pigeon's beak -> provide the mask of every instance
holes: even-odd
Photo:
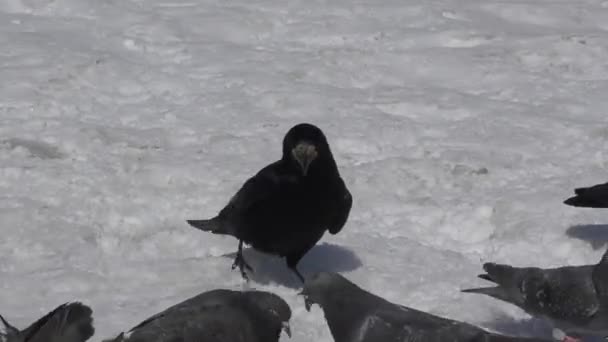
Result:
[[[305,290],[303,290],[297,294],[304,297],[304,301],[305,307],[308,312],[310,312],[311,308],[314,303],[312,300],[310,300],[308,295]]]
[[[290,325],[288,321],[286,321],[282,323],[282,328],[283,330],[288,336],[290,338],[292,337]]]
[[[310,312],[311,308],[314,303],[307,297],[305,297],[305,307],[308,312]]]
[[[552,337],[557,341],[567,341],[568,336],[562,330],[555,328],[553,329],[552,330]]]
[[[305,142],[300,142],[291,151],[294,158],[297,162],[301,168],[303,176],[306,176],[311,163],[317,158],[318,154],[316,147],[312,144]]]

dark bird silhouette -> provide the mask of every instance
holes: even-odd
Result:
[[[569,198],[564,201],[564,204],[571,206],[577,207],[600,208],[608,208],[608,183],[603,183],[605,184],[600,184],[589,187],[582,188],[578,188],[574,190],[575,196]]]
[[[283,141],[283,151],[281,159],[265,167],[246,182],[216,217],[208,220],[192,220],[186,221],[193,227],[216,234],[231,235],[239,240],[238,250],[232,269],[239,267],[243,277],[247,279],[245,269],[253,271],[243,258],[242,249],[244,243],[250,244],[254,249],[286,258],[287,265],[303,283],[304,279],[296,267],[301,259],[322,237],[326,231],[336,235],[346,223],[352,204],[352,197],[341,177],[325,136],[319,128],[310,124],[298,124],[289,130]]]
[[[335,342],[488,342],[550,342],[546,340],[532,338],[512,337],[491,333],[469,324],[436,316],[428,313],[392,303],[361,288],[337,273],[320,273],[307,280],[301,293],[305,298],[306,309],[310,311],[312,304],[318,304],[322,309]]]
[[[498,285],[491,287],[467,289],[462,292],[479,293],[516,305],[531,315],[547,319],[555,325],[554,336],[564,336],[564,341],[577,341],[576,338],[567,336],[564,334],[598,334],[608,337],[608,253],[605,253],[599,263],[595,265],[572,266],[544,269],[533,267],[521,268],[492,263],[483,264],[483,268],[486,273],[478,276],[482,279],[490,281]]]
[[[25,329],[21,331],[11,325],[0,315],[0,319],[5,327],[5,332],[0,334],[0,341],[11,342],[83,342],[88,340],[94,333],[94,328],[92,324],[92,310],[87,306],[77,302],[61,305],[38,320]]]
[[[283,330],[290,336],[289,322],[291,311],[287,303],[277,295],[268,292],[256,291],[241,292],[222,289],[217,289],[200,294],[171,307],[145,320],[133,328],[126,334],[122,333],[114,339],[105,342],[238,342],[278,342],[280,335]]]

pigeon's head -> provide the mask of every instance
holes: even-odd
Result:
[[[356,286],[345,278],[337,273],[325,272],[320,272],[311,277],[308,278],[300,295],[304,296],[306,310],[309,311],[312,305],[317,304],[322,307],[328,303],[336,293],[344,291],[351,287]]]
[[[335,162],[331,153],[328,143],[324,134],[319,128],[311,124],[301,123],[291,128],[287,133],[283,141],[283,159],[288,161],[297,168],[299,169],[303,176],[308,175],[312,170],[321,169],[325,167],[331,167],[335,168]]]
[[[14,327],[7,322],[1,314],[0,316],[0,321],[2,322],[3,326],[3,331],[0,331],[0,341],[3,342],[23,342],[24,338],[18,329]]]
[[[259,315],[257,318],[260,322],[264,322],[264,325],[268,325],[274,327],[276,331],[276,335],[278,338],[283,330],[291,338],[291,331],[289,323],[291,316],[291,310],[289,306],[282,298],[275,294],[262,291],[251,291],[246,293],[246,294],[257,308]]]

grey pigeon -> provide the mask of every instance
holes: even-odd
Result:
[[[607,251],[597,265],[570,266],[544,269],[533,267],[526,267],[522,268],[499,264],[489,263],[484,264],[483,268],[486,273],[478,276],[483,279],[490,281],[498,286],[468,289],[462,291],[464,292],[484,294],[509,303],[514,304],[533,316],[537,316],[547,319],[553,323],[555,327],[563,332],[576,335],[591,334],[608,335],[608,253]],[[575,339],[566,335],[565,340],[570,341],[575,341]]]
[[[287,303],[277,295],[271,293],[259,291],[248,291],[244,292],[221,289],[217,289],[200,294],[173,306],[145,320],[133,328],[126,334],[121,334],[113,340],[105,341],[122,342],[265,342],[278,342],[282,329],[290,336],[289,322],[291,311]]]
[[[92,324],[92,310],[87,306],[77,302],[61,305],[38,320],[25,329],[21,331],[11,325],[0,315],[0,319],[4,325],[5,329],[5,333],[0,333],[0,341],[9,342],[83,342],[88,340],[94,333],[94,328]]]
[[[564,204],[571,206],[577,207],[600,208],[608,208],[608,183],[603,183],[605,184],[600,184],[589,187],[582,188],[578,188],[574,190],[575,196],[569,198],[564,201]]]
[[[491,333],[469,324],[444,318],[393,303],[364,290],[337,273],[319,273],[306,281],[302,294],[305,298],[306,309],[310,311],[311,304],[318,304],[322,309],[335,342],[549,342],[546,340],[531,338],[511,337]]]
[[[287,265],[303,283],[304,278],[296,267],[301,259],[322,237],[326,231],[336,235],[346,223],[352,204],[352,197],[340,175],[326,138],[322,131],[316,126],[303,123],[292,127],[287,133],[283,141],[283,153],[281,159],[265,167],[246,182],[216,217],[208,220],[190,220],[186,221],[193,227],[216,234],[235,236],[239,241],[238,249],[233,268],[239,268],[243,277],[247,279],[245,269],[253,271],[243,258],[242,251],[243,243],[250,244],[253,248],[262,252],[285,257]]]

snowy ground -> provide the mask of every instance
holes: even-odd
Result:
[[[350,219],[341,235],[327,236],[300,264],[305,275],[320,270],[338,271],[364,287],[393,301],[503,332],[522,335],[544,335],[548,327],[511,306],[484,297],[459,293],[459,289],[484,283],[476,278],[483,260],[542,266],[596,263],[608,241],[608,211],[567,208],[561,203],[575,187],[606,181],[608,161],[608,1],[386,0],[234,0],[1,0],[0,13],[0,312],[21,327],[62,302],[80,299],[93,307],[97,332],[92,341],[100,341],[191,295],[217,287],[242,288],[240,274],[230,271],[231,260],[221,255],[235,251],[236,239],[203,234],[188,227],[185,218],[203,218],[215,214],[249,175],[279,157],[281,139],[290,126],[306,120],[325,130],[342,173],[355,199]],[[297,283],[280,260],[249,251],[245,254],[257,271],[251,286],[279,293],[293,306],[293,342],[333,341],[318,308],[307,314],[296,292]]]

